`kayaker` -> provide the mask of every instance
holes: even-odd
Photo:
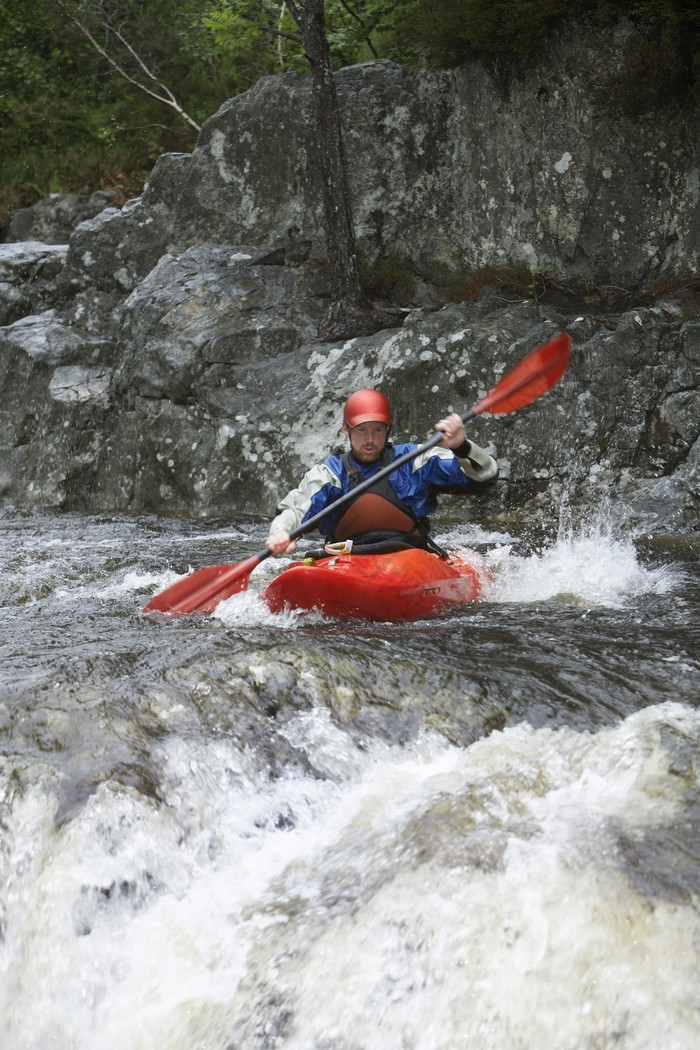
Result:
[[[400,467],[371,490],[333,513],[334,501],[405,453],[418,447],[414,444],[391,445],[387,440],[392,421],[391,407],[386,397],[376,389],[361,389],[349,396],[344,407],[342,429],[351,446],[343,455],[332,455],[306,472],[297,488],[289,492],[279,504],[266,543],[272,553],[291,553],[297,545],[288,534],[327,506],[329,516],[322,521],[319,530],[329,544],[351,538],[356,546],[396,543],[437,549],[429,537],[428,516],[436,510],[438,491],[478,492],[494,484],[498,476],[498,464],[486,451],[465,437],[461,418],[456,412],[437,422],[434,429],[445,432],[441,443]]]

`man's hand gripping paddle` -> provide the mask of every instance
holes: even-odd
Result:
[[[462,417],[463,424],[484,412],[495,415],[510,413],[528,405],[552,388],[564,375],[570,361],[570,337],[563,332],[535,349],[499,381],[493,389]],[[143,609],[144,614],[163,613],[176,615],[212,612],[221,601],[247,588],[251,571],[272,553],[266,548],[259,553],[237,563],[202,568],[191,573],[154,597]],[[441,442],[444,434],[439,431],[425,443],[397,458],[393,462],[334,502],[333,509],[338,510],[400,467]],[[290,532],[290,540],[313,530],[329,512],[325,509]]]

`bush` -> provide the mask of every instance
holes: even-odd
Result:
[[[662,110],[669,104],[700,104],[700,6],[689,0],[596,0],[596,10],[604,25],[610,26],[625,21],[629,27],[621,69],[609,77],[599,96],[606,99],[606,107],[629,117],[634,117],[653,110]]]
[[[426,52],[430,62],[438,67],[451,68],[475,59],[504,73],[527,69],[546,53],[547,43],[566,21],[578,17],[593,19],[603,33],[611,33],[622,23],[628,27],[620,69],[609,74],[598,95],[608,108],[631,117],[671,104],[700,103],[700,6],[693,0],[417,0],[404,17],[401,28],[407,52]]]
[[[410,15],[410,22],[403,22],[406,37],[413,37],[427,53],[431,63],[446,68],[457,66],[470,59],[480,59],[491,67],[502,60],[526,68],[542,56],[548,38],[579,5],[568,0],[418,0]]]

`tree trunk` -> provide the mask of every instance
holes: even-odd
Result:
[[[324,0],[305,0],[302,27],[304,51],[309,63],[319,146],[318,152],[322,175],[327,244],[330,271],[331,305],[318,330],[318,337],[328,341],[372,333],[395,322],[388,316],[374,309],[362,291],[343,150],[339,110],[325,26]]]

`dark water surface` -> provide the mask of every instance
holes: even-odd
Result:
[[[484,600],[441,621],[403,625],[330,622],[319,616],[271,615],[258,596],[284,560],[271,558],[254,572],[249,590],[222,604],[215,617],[154,623],[139,613],[148,598],[191,567],[239,560],[263,547],[262,526],[1,512],[0,516],[0,999],[7,1047],[302,1048],[312,1050],[539,1046],[543,1050],[687,1047],[699,1042],[700,767],[700,539],[689,537],[615,535],[606,527],[562,535],[536,550],[523,538],[473,529],[439,532],[442,543],[477,546],[491,573]]]

